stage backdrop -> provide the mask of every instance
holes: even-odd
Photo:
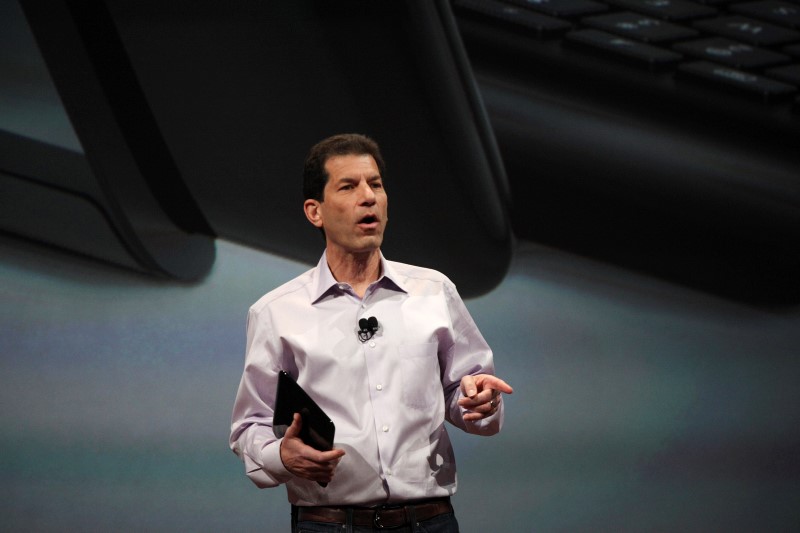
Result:
[[[451,430],[459,468],[459,489],[454,502],[463,531],[702,531],[791,530],[800,524],[798,446],[800,313],[796,310],[770,311],[750,308],[524,242],[519,247],[507,278],[494,292],[466,303],[494,350],[498,374],[514,386],[502,434],[487,439]],[[210,277],[194,286],[159,281],[3,237],[0,243],[0,531],[288,531],[289,509],[284,489],[259,490],[245,477],[242,465],[227,447],[231,408],[242,368],[246,309],[265,292],[309,267],[226,242],[218,242],[218,258]]]

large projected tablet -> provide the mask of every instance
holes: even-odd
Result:
[[[119,235],[134,252],[145,236],[173,253],[180,251],[147,224],[156,208],[191,236],[213,235],[314,265],[324,246],[318,231],[307,222],[302,211],[302,164],[311,145],[335,133],[356,132],[372,136],[381,146],[386,163],[390,221],[383,249],[389,259],[435,268],[451,277],[464,297],[491,291],[504,277],[511,260],[512,237],[508,214],[509,195],[502,161],[447,0],[246,2],[126,0],[39,3],[22,2],[40,48],[108,205],[127,208],[119,214],[142,224],[120,222]],[[68,175],[60,183],[56,174],[54,188],[70,190]],[[149,203],[137,198],[147,193],[153,197]],[[58,242],[63,246],[72,242],[65,237]],[[92,234],[84,227],[77,234]]]

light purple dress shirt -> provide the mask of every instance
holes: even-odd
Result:
[[[261,489],[286,484],[290,503],[297,505],[375,505],[451,495],[456,492],[456,470],[452,447],[444,424],[445,420],[470,433],[489,435],[499,432],[503,418],[503,403],[494,415],[475,422],[462,420],[464,411],[458,404],[461,378],[467,374],[494,373],[492,353],[450,280],[437,271],[385,260],[381,255],[382,275],[360,299],[347,284],[338,283],[332,276],[324,254],[316,267],[265,295],[249,309],[245,366],[232,415],[230,447],[244,462],[246,474]],[[272,425],[278,371],[288,371],[330,417],[336,426],[335,446],[346,452],[327,487],[291,475],[280,460],[280,440],[274,436]],[[377,317],[380,327],[371,339],[362,343],[357,335],[359,318]]]

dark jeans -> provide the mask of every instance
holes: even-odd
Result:
[[[292,533],[409,533],[459,533],[458,523],[453,513],[447,513],[407,526],[389,529],[378,529],[378,528],[325,523],[304,521],[298,523]]]

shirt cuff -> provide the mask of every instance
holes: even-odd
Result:
[[[261,456],[263,468],[269,476],[279,483],[285,483],[289,481],[293,478],[293,474],[287,470],[280,456],[280,447],[283,439],[280,439],[271,443],[262,449]]]

